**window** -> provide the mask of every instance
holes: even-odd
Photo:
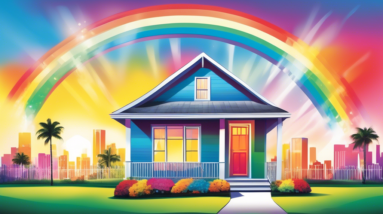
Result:
[[[179,126],[160,126],[156,127],[153,127],[153,162],[199,162],[199,154],[200,148],[199,144],[200,132],[199,127]]]
[[[183,162],[183,135],[184,127],[182,126],[168,126],[167,129],[167,161],[170,162]]]
[[[186,162],[198,162],[198,149],[199,145],[198,144],[199,139],[198,132],[198,128],[186,128]]]
[[[153,137],[154,143],[154,162],[164,162],[165,160],[165,128],[155,128],[153,129],[154,135],[154,139]]]
[[[208,77],[196,77],[195,82],[195,100],[210,100],[210,78]]]

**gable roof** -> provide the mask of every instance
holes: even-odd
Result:
[[[257,108],[254,108],[252,112],[226,112],[229,113],[277,113],[274,117],[288,117],[291,115],[286,111],[277,107],[261,95],[256,92],[249,86],[218,63],[204,53],[202,53],[196,57],[180,69],[174,73],[150,91],[141,97],[127,105],[117,110],[111,114],[112,118],[131,118],[127,116],[131,114],[137,114],[143,113],[148,114],[161,113],[165,113],[164,111],[157,111],[162,108],[144,105],[146,104],[154,99],[167,90],[173,83],[187,74],[201,68],[208,67],[214,68],[214,72],[218,72],[223,75],[229,78],[231,82],[230,84],[235,84],[239,87],[242,87],[247,95],[257,102],[249,102],[256,103]],[[172,102],[166,105],[172,109],[173,109],[177,102]],[[213,106],[213,101],[197,101],[205,104],[209,102]],[[222,101],[225,103],[241,103],[237,101]],[[206,112],[201,112],[194,109],[192,112],[197,113],[208,113]],[[241,105],[247,106],[249,103],[242,103]],[[178,112],[165,111],[168,113],[176,113]],[[255,107],[254,103],[249,105]],[[216,113],[225,113],[223,112],[213,112]],[[165,104],[158,104],[163,106]],[[186,113],[192,113],[190,112],[183,112]],[[154,110],[154,108],[158,109]]]

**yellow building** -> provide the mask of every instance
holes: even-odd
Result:
[[[53,158],[57,158],[57,145],[56,144],[52,144],[52,156]]]
[[[111,149],[111,155],[115,154],[116,156],[117,152],[117,151],[115,143],[111,143],[111,144],[107,146],[107,151],[110,147]]]
[[[66,155],[69,160],[69,152],[67,150],[63,150],[63,155]]]
[[[125,162],[125,148],[120,148],[117,150],[118,154],[116,154],[120,156],[120,163],[119,161],[118,166],[123,167]]]
[[[290,167],[290,144],[283,144],[282,147],[282,178],[284,179],[286,175],[286,171],[289,171]]]
[[[93,130],[93,165],[94,167],[97,166],[98,162],[98,158],[97,155],[100,154],[104,153],[105,147],[105,130],[95,130],[97,129]]]
[[[19,153],[23,153],[29,157],[29,158],[31,162],[31,133],[27,132],[23,132],[25,133],[19,133],[19,146],[18,151]]]

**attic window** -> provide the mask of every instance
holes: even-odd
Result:
[[[195,100],[210,100],[210,78],[208,77],[196,77],[195,82]]]

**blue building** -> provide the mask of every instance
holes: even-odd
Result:
[[[208,56],[202,53],[146,94],[133,102],[112,113],[110,116],[126,127],[126,176],[138,178],[160,177],[177,178],[191,177],[198,178],[216,178],[238,180],[267,180],[265,165],[266,161],[266,134],[277,126],[278,141],[277,178],[280,178],[281,166],[281,147],[282,121],[291,116],[288,112],[275,106],[248,86],[242,81]]]

